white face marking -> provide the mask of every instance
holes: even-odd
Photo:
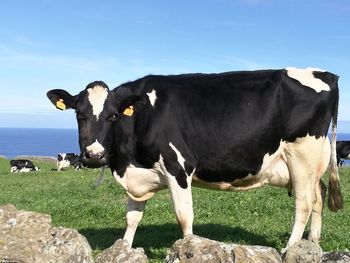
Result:
[[[104,151],[104,147],[99,143],[97,139],[96,140],[93,144],[90,144],[92,145],[86,147],[87,151],[88,151],[94,154],[98,154]]]
[[[170,142],[169,145],[174,151],[176,153],[178,162],[179,162],[183,169],[185,170],[184,166],[185,160],[181,153],[180,153],[174,145]]]
[[[154,107],[156,99],[157,99],[156,92],[157,91],[153,90],[150,92],[146,94],[148,95],[151,105]]]
[[[318,71],[325,72],[322,70],[313,68],[301,69],[294,68],[290,67],[289,67],[287,68],[286,68],[288,76],[291,78],[298,80],[302,85],[307,86],[313,89],[317,92],[326,91],[330,91],[330,88],[328,84],[324,82],[320,79],[314,77],[313,73],[314,71]]]
[[[96,117],[98,121],[100,113],[103,111],[104,104],[108,94],[108,90],[105,88],[101,86],[95,86],[92,88],[90,88],[87,90],[89,94],[88,97],[90,103],[91,103],[93,111],[93,115],[96,116]]]

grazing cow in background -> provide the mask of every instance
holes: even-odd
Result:
[[[10,167],[11,165],[10,171],[11,173],[20,172],[26,172],[35,171],[39,171],[40,169],[33,164],[32,161],[24,159],[20,159],[16,160],[10,160]]]
[[[337,161],[338,166],[342,166],[343,162],[341,159],[350,159],[350,141],[337,141],[336,143]]]
[[[57,156],[57,170],[59,171],[70,166],[72,166],[76,169],[74,170],[79,170],[82,168],[82,164],[79,159],[79,155],[74,153],[59,153]]]
[[[268,184],[286,188],[295,195],[295,216],[293,229],[287,247],[301,239],[307,222],[311,215],[309,239],[317,242],[320,238],[323,203],[326,188],[321,179],[330,162],[329,207],[333,212],[343,207],[336,162],[336,129],[338,105],[338,77],[331,73],[319,70],[288,68],[288,69],[235,72],[215,74],[192,74],[161,76],[150,75],[110,90],[104,82],[98,81],[89,84],[86,88],[74,97],[64,90],[55,89],[48,92],[47,96],[58,109],[75,109],[79,130],[79,141],[83,165],[91,167],[100,167],[108,164],[116,180],[126,191],[129,197],[126,218],[127,227],[124,237],[131,246],[138,223],[142,217],[146,202],[156,191],[169,187],[176,215],[184,235],[192,234],[193,214],[191,185],[230,191],[244,191]],[[332,142],[330,143],[326,133],[332,120]]]

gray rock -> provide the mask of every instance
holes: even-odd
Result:
[[[282,262],[281,258],[275,249],[261,246],[244,246],[233,244],[227,244],[211,240],[194,235],[190,235],[175,242],[168,252],[165,262],[170,263],[211,263],[221,262],[234,263],[261,263],[265,262],[274,263],[278,263]]]
[[[79,234],[77,230],[71,229],[66,229],[61,227],[57,228],[51,226],[51,216],[33,212],[17,210],[14,206],[10,205],[0,206],[0,262],[8,262],[29,263],[34,262],[39,263],[60,262],[88,263],[93,262],[91,248],[85,237]]]
[[[349,263],[350,261],[350,252],[348,251],[336,251],[332,252],[325,252],[322,256],[322,263]]]
[[[322,254],[322,250],[319,245],[313,242],[306,240],[301,240],[290,247],[286,252],[284,256],[283,262],[286,263],[320,263],[321,261]]]
[[[147,256],[145,254],[143,248],[137,248],[135,249],[131,248],[126,240],[118,239],[112,246],[105,250],[97,257],[95,262],[98,263],[144,263],[148,262]]]

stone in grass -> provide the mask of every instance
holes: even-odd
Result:
[[[290,247],[288,249],[284,255],[283,258],[283,263],[319,263],[321,262],[322,254],[322,250],[319,245],[313,242],[306,240],[302,240],[298,242],[297,242]]]
[[[47,215],[28,211],[18,210],[12,205],[0,206],[0,262],[12,262],[25,263],[29,262],[44,263],[52,262],[59,263],[73,262],[78,263],[93,263],[92,250],[85,237],[79,234],[77,230],[51,226],[51,217]]]
[[[183,263],[223,263],[221,262],[230,263],[260,263],[264,262],[275,263],[281,263],[282,261],[280,256],[276,250],[272,248],[260,246],[247,246],[232,244],[227,244],[193,235],[190,235],[175,242],[168,252],[165,262],[170,263],[180,262]]]
[[[100,254],[98,256],[95,261],[95,263],[144,263],[148,262],[147,256],[145,254],[143,248],[138,248],[134,249],[130,247],[130,246],[126,240],[118,239],[112,246],[105,250]]]

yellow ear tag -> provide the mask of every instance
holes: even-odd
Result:
[[[132,106],[130,106],[124,110],[123,114],[127,116],[132,116],[134,113],[134,107]]]
[[[59,99],[56,103],[56,107],[61,110],[65,110],[66,109],[66,105],[64,104],[64,100],[63,99]]]

